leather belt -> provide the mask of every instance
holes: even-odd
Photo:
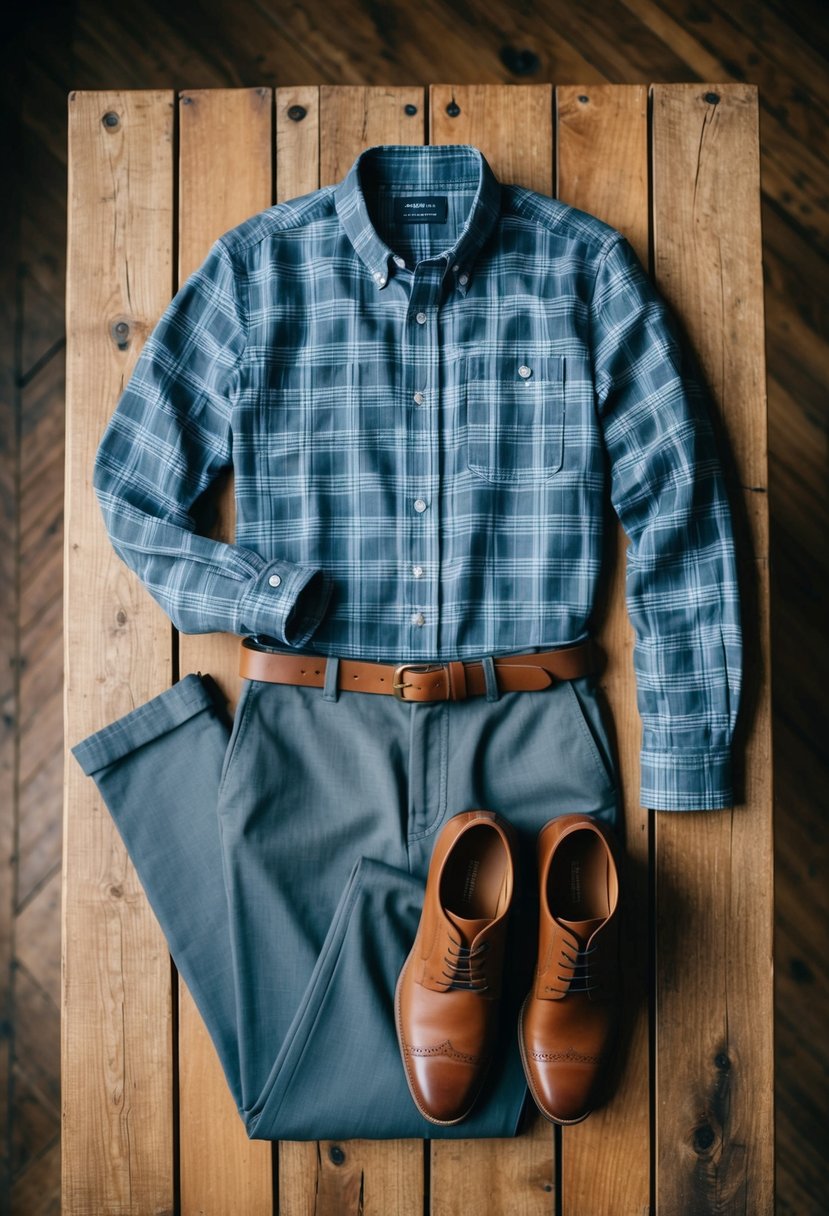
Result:
[[[480,660],[392,664],[347,658],[339,658],[338,689],[393,695],[404,701],[459,700],[486,692],[484,667]],[[499,691],[538,690],[550,686],[557,680],[571,679],[598,670],[598,656],[592,637],[581,643],[551,650],[496,656],[493,660]],[[241,643],[239,675],[248,679],[322,687],[325,680],[326,656],[288,653],[261,648],[252,638],[244,638]]]

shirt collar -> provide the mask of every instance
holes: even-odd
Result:
[[[456,287],[463,295],[467,293],[476,256],[493,227],[500,211],[501,185],[480,149],[466,144],[426,145],[383,144],[368,147],[361,151],[344,177],[332,187],[335,205],[341,223],[352,245],[368,269],[378,290],[386,287],[391,272],[389,263],[396,253],[377,233],[369,216],[363,191],[364,177],[370,173],[396,185],[413,186],[425,193],[457,186],[462,180],[477,187],[465,224],[453,245],[442,251],[448,271],[453,274]]]

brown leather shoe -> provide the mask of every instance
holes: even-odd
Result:
[[[586,1118],[595,1104],[615,1039],[621,990],[618,958],[619,846],[611,830],[599,820],[584,814],[567,814],[550,820],[540,831],[537,842],[539,885],[539,941],[534,983],[521,1008],[518,1025],[520,1051],[529,1088],[539,1110],[553,1123],[573,1124]]]
[[[484,1081],[496,1037],[506,928],[513,895],[516,839],[513,827],[494,812],[474,809],[451,817],[436,838],[429,866],[421,918],[413,946],[400,973],[394,994],[397,1035],[409,1088],[417,1108],[425,1118],[436,1124],[457,1124],[470,1112]]]

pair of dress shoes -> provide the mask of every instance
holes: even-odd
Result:
[[[492,810],[471,810],[453,816],[441,831],[433,848],[418,931],[395,988],[396,1030],[408,1086],[419,1112],[434,1124],[456,1124],[469,1115],[485,1081],[496,1043],[507,925],[515,887],[517,836],[511,824]],[[587,814],[565,814],[547,821],[537,836],[539,931],[533,983],[522,1004],[518,1022],[520,1053],[529,1089],[540,1112],[553,1123],[572,1124],[586,1118],[596,1104],[618,1026],[620,982],[618,954],[619,847],[609,827]]]

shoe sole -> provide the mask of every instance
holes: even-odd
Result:
[[[489,1061],[482,1072],[479,1085],[470,1105],[462,1114],[451,1120],[441,1120],[428,1113],[421,1104],[413,1087],[413,1082],[409,1072],[409,1066],[403,1045],[404,1041],[400,1017],[400,1002],[399,998],[401,985],[404,973],[412,957],[413,947],[399,975],[395,987],[394,999],[395,1019],[398,1043],[408,1088],[415,1105],[423,1117],[434,1124],[442,1126],[451,1126],[463,1121],[471,1112],[477,1100],[489,1069]]]
[[[526,1081],[533,1099],[541,1114],[550,1122],[563,1126],[578,1124],[588,1117],[593,1111],[592,1107],[575,1119],[564,1119],[556,1116],[549,1112],[540,1098],[533,1083],[525,1052],[523,1033],[523,1018],[525,1007],[532,994],[532,988],[525,997],[518,1015],[518,1036],[519,1048]]]

